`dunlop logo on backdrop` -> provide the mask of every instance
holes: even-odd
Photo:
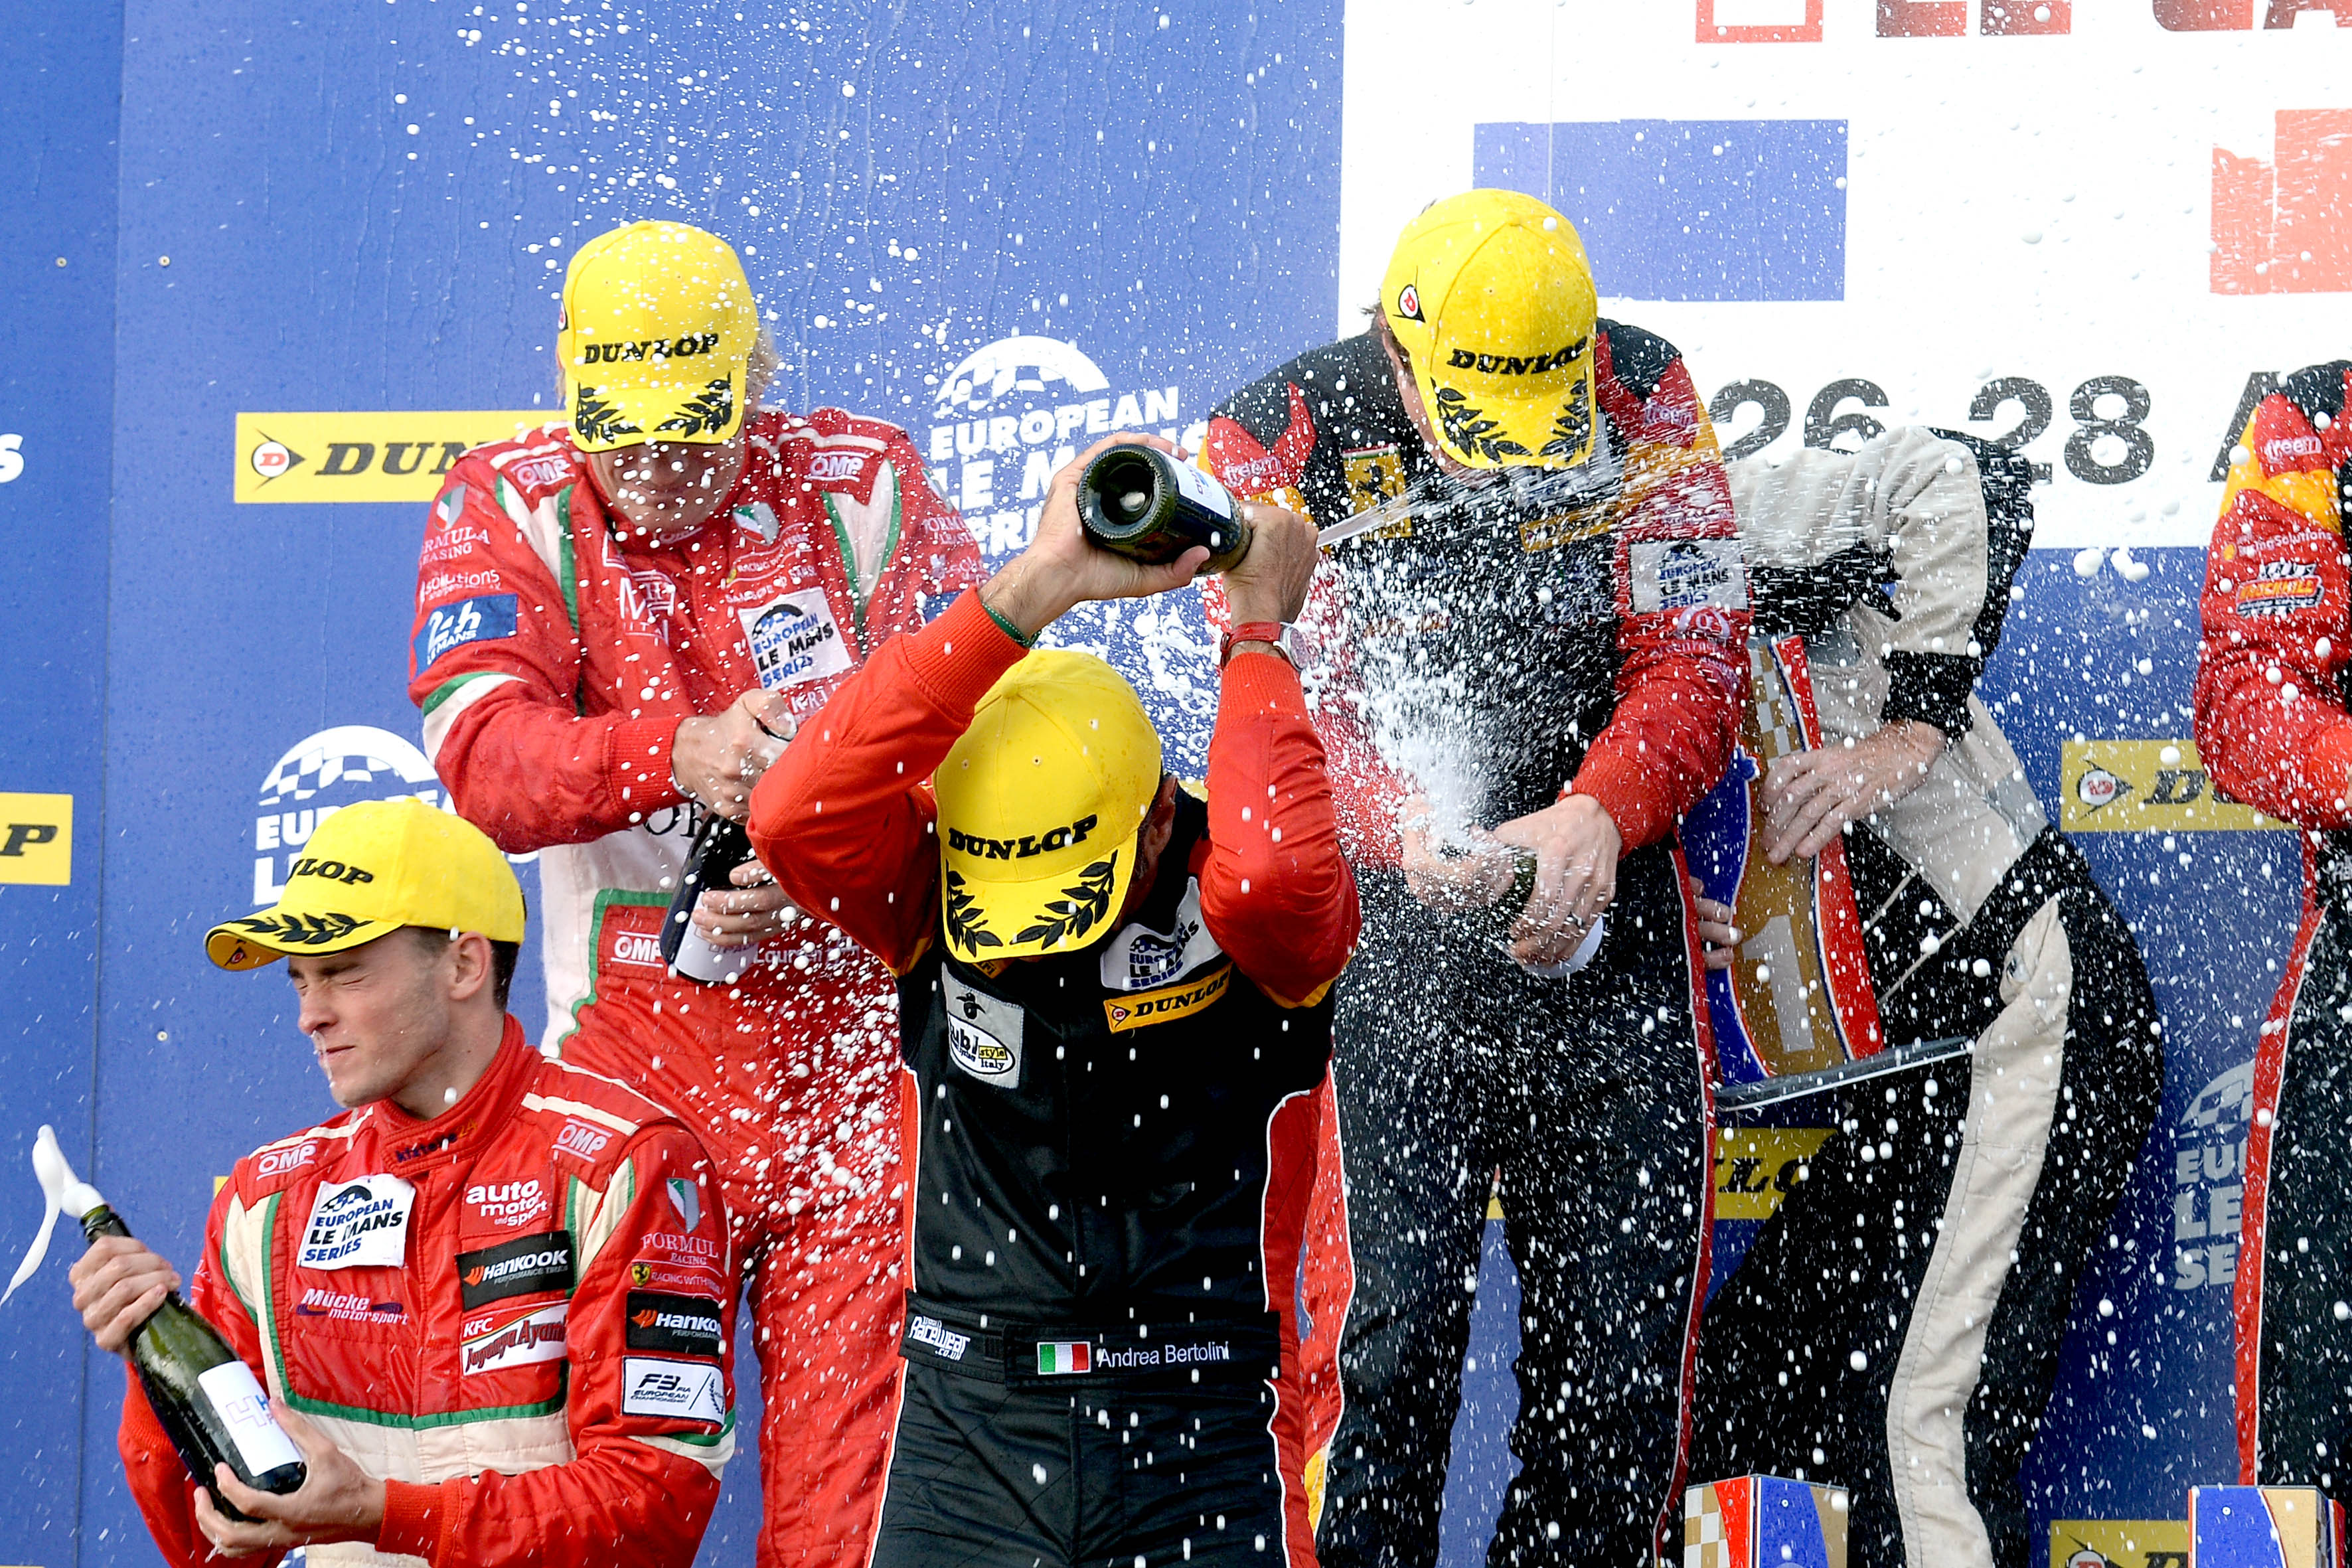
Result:
[[[64,886],[70,884],[73,800],[71,794],[0,794],[0,883]]]
[[[236,419],[233,491],[236,502],[429,502],[438,492],[451,467],[472,447],[506,438],[561,418],[552,410],[437,412],[240,413]]]
[[[1833,1133],[1831,1128],[1719,1128],[1715,1134],[1712,1178],[1715,1190],[1715,1218],[1718,1221],[1759,1221],[1770,1218],[1786,1196],[1806,1177],[1809,1163]],[[1486,1218],[1497,1221],[1505,1216],[1499,1191],[1490,1194]]]
[[[2062,828],[2068,832],[2129,831],[2204,831],[2283,828],[2284,825],[2252,808],[2219,800],[2191,741],[2182,740],[2105,740],[2066,742],[2062,756]]]

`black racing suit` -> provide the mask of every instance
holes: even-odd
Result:
[[[1325,1484],[1316,1545],[1326,1568],[1431,1563],[1489,1195],[1498,1190],[1522,1291],[1519,1415],[1510,1443],[1521,1464],[1493,1542],[1494,1563],[1643,1563],[1680,1518],[1689,1376],[1709,1233],[1709,1114],[1674,821],[1727,764],[1745,675],[1746,603],[1727,494],[1711,429],[1675,350],[1639,330],[1603,321],[1594,342],[1601,431],[1592,458],[1533,506],[1509,480],[1467,494],[1439,477],[1376,339],[1354,338],[1305,354],[1234,395],[1212,420],[1204,452],[1233,487],[1284,500],[1326,526],[1404,493],[1430,503],[1334,549],[1305,618],[1341,818],[1364,898],[1366,937],[1339,988],[1334,1063],[1339,1180],[1324,1183],[1316,1235],[1345,1241],[1309,1250],[1302,1296],[1312,1324],[1302,1355],[1318,1398],[1308,1481]],[[1487,828],[1549,806],[1572,785],[1606,807],[1623,842],[1603,945],[1582,973],[1548,980],[1521,970],[1478,919],[1434,914],[1411,896],[1397,865],[1396,811],[1409,794],[1427,792],[1440,818]]]
[[[1105,1009],[1135,994],[1104,985],[1101,947],[1002,965],[992,976],[932,950],[900,983],[904,1048],[917,1084],[914,1281],[902,1351],[908,1364],[874,1568],[928,1568],[940,1563],[1280,1562],[1286,1550],[1286,1472],[1296,1475],[1298,1445],[1277,1431],[1279,1315],[1266,1308],[1267,1274],[1295,1275],[1297,1215],[1307,1188],[1269,1171],[1312,1162],[1315,1091],[1328,1069],[1330,1004],[1286,1011],[1254,986],[1212,947],[1150,994],[1216,988],[1213,1001],[1169,1022],[1118,1029]],[[1183,937],[1190,858],[1207,824],[1200,803],[1181,794],[1176,831],[1131,930]],[[1019,1034],[1014,1081],[983,1081],[961,1068],[950,1037],[951,1016],[1002,1038],[1006,1017]]]
[[[1155,872],[1138,871],[1131,912],[1110,910],[1111,856],[1136,851],[1141,834],[1111,838],[1055,905],[1076,950],[968,964],[946,945],[934,773],[990,690],[1024,654],[969,593],[925,629],[882,644],[754,790],[750,837],[789,894],[835,919],[898,973],[911,1278],[901,1350],[908,1362],[874,1558],[877,1566],[1306,1562],[1312,1550],[1300,1474],[1307,1417],[1294,1348],[1297,1255],[1316,1173],[1329,1053],[1332,985],[1360,930],[1355,884],[1341,854],[1323,760],[1296,672],[1277,652],[1238,650],[1223,668],[1204,801],[1180,791]],[[958,942],[980,927],[956,887],[945,912]]]

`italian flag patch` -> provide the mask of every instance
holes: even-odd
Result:
[[[1054,1375],[1085,1373],[1091,1370],[1090,1345],[1088,1342],[1039,1342],[1037,1347],[1038,1371],[1041,1375]]]

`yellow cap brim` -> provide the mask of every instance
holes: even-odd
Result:
[[[285,910],[281,906],[216,925],[206,934],[206,956],[224,970],[241,971],[263,967],[284,956],[308,953],[325,954],[357,947],[399,929],[398,922],[362,919],[331,912],[302,913]]]
[[[1106,854],[1074,869],[1026,880],[985,880],[963,873],[955,863],[962,855],[943,856],[942,922],[950,951],[958,960],[973,964],[1079,950],[1108,933],[1127,898],[1133,875],[1139,833]]]
[[[566,375],[565,390],[576,448],[583,452],[605,452],[656,440],[713,445],[730,439],[740,430],[745,413],[743,394],[747,364],[743,360],[711,362],[707,368],[721,373],[695,381],[635,384],[592,380],[600,366]]]
[[[1433,354],[1415,355],[1412,370],[1426,413],[1446,455],[1466,467],[1480,468],[1534,466],[1559,468],[1577,468],[1591,457],[1595,436],[1593,355],[1589,347],[1568,374],[1544,378],[1528,391],[1503,394],[1448,381],[1426,363]]]

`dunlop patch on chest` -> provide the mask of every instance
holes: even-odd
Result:
[[[1203,1010],[1218,1000],[1230,983],[1234,967],[1228,963],[1204,977],[1139,994],[1105,999],[1104,1005],[1109,1029],[1117,1033],[1174,1021]]]

